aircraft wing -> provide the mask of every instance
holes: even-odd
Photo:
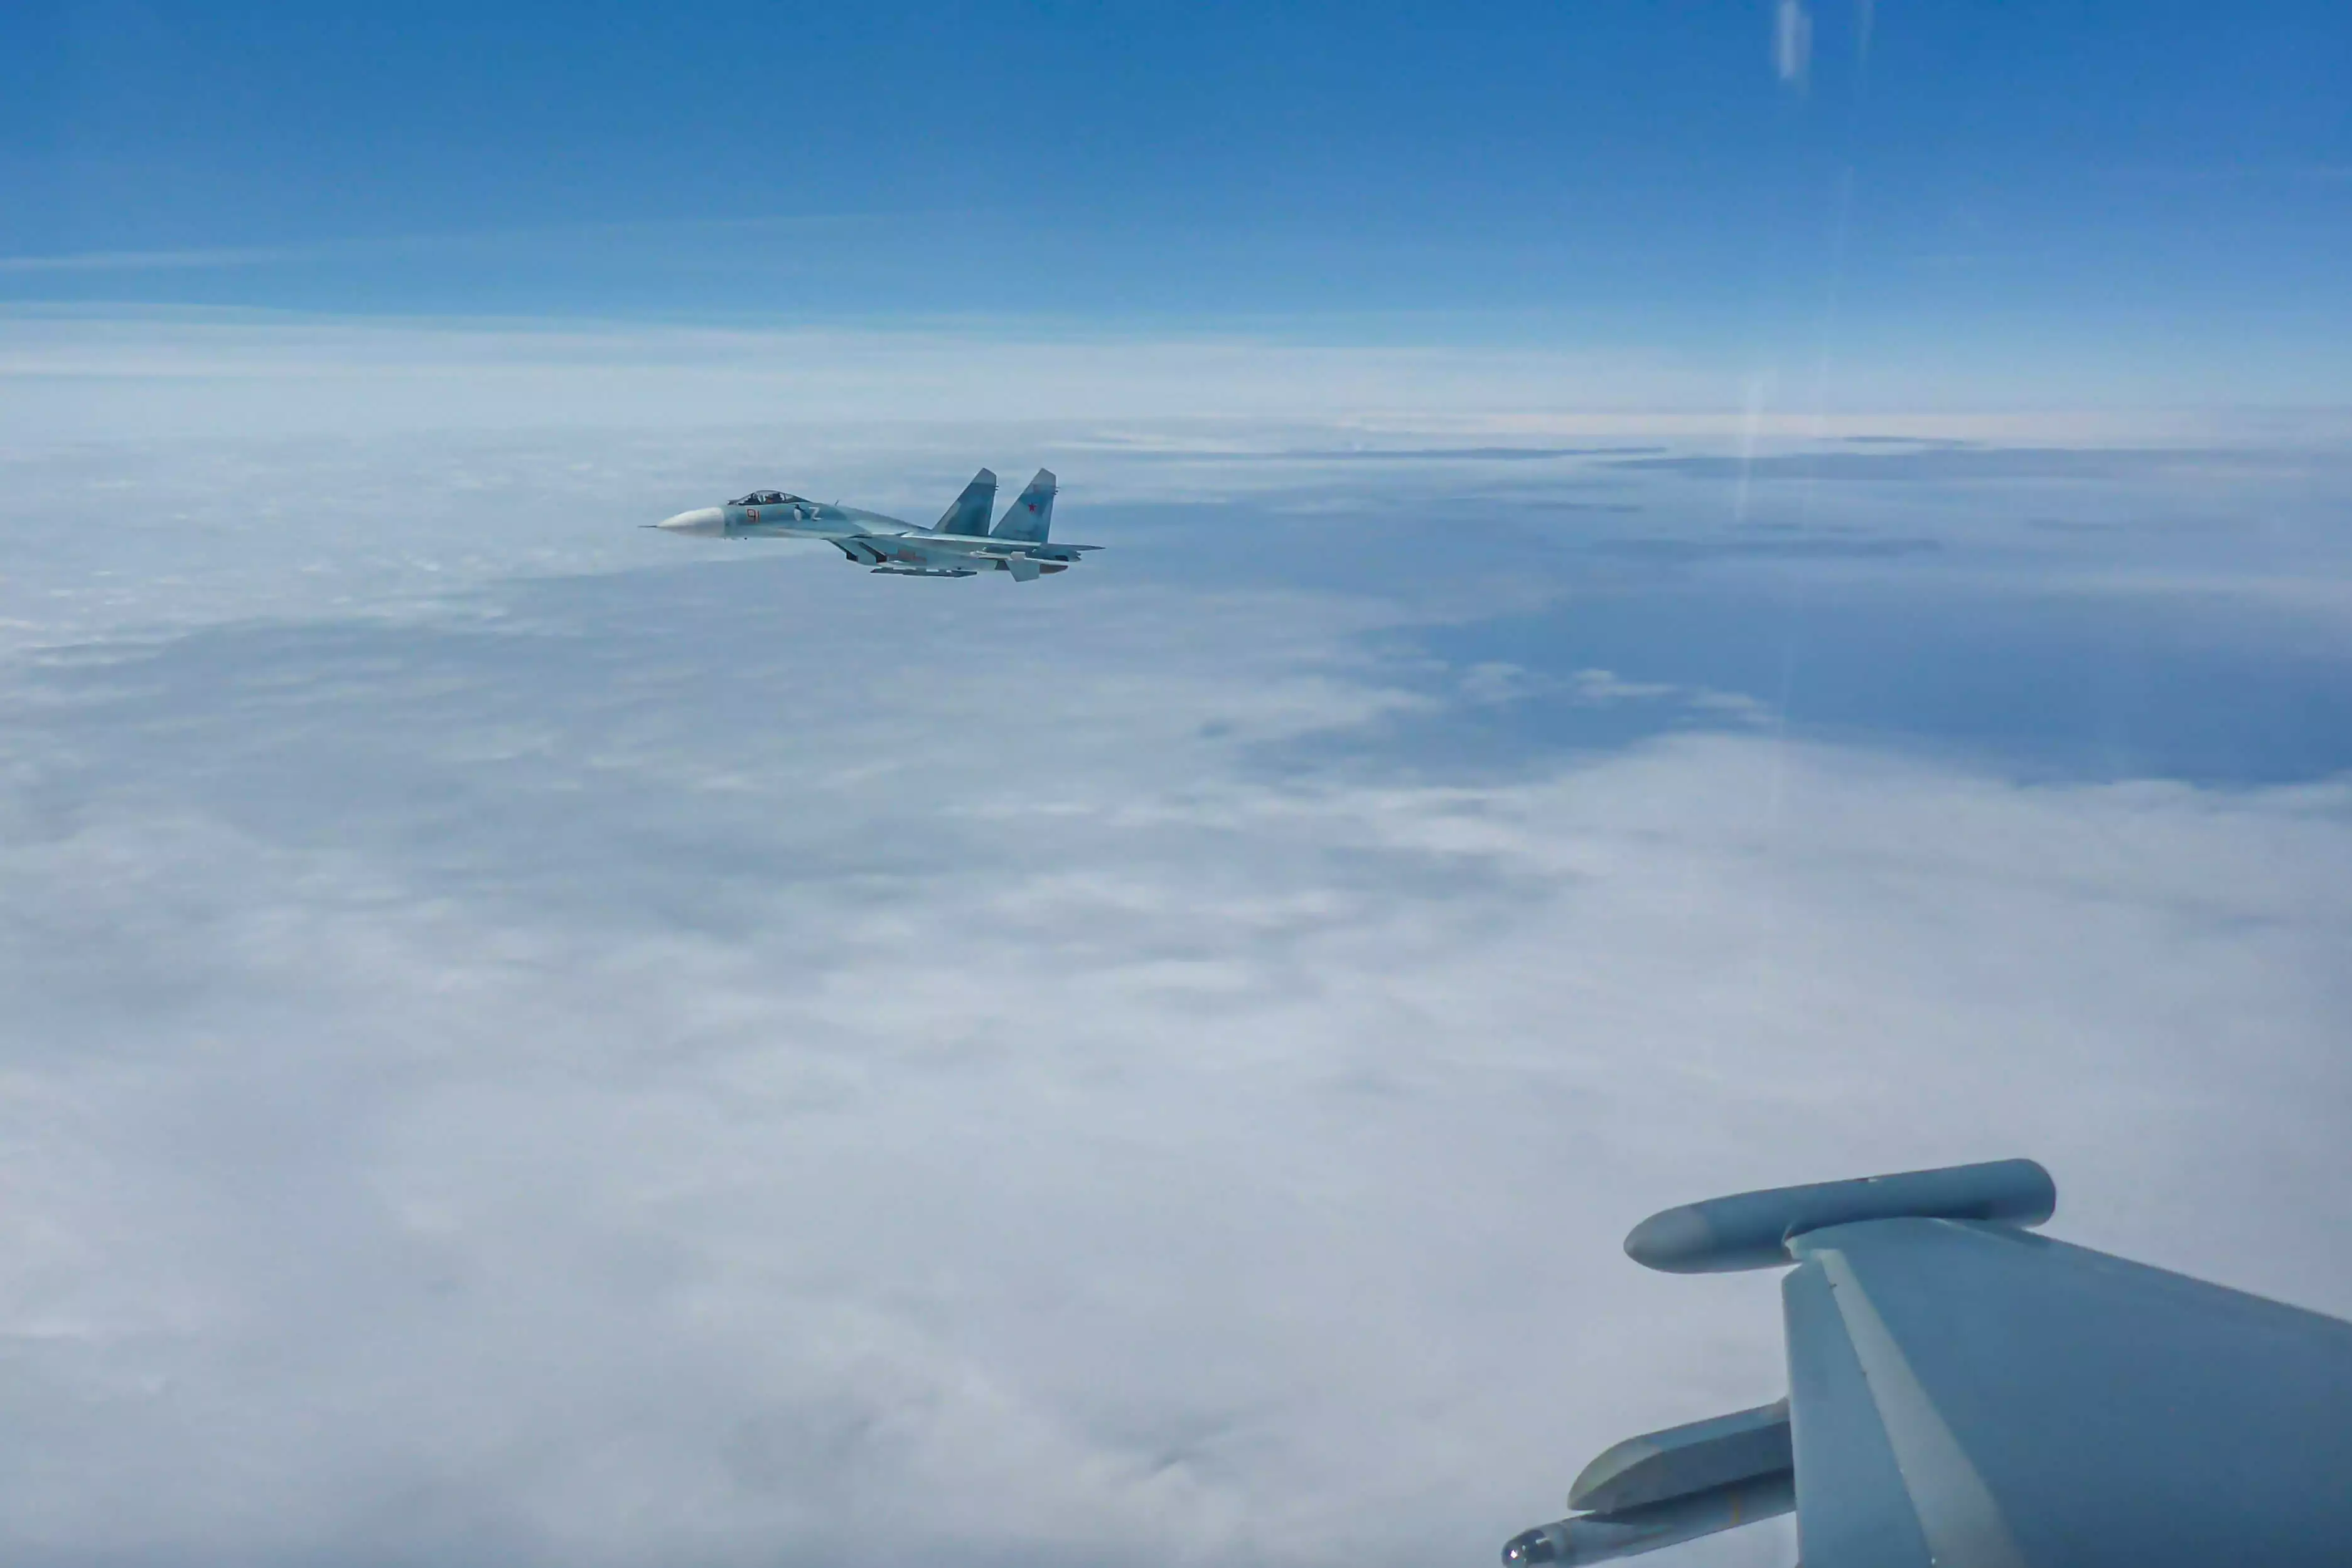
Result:
[[[986,559],[1032,558],[1039,560],[1075,560],[1078,553],[1100,550],[1100,546],[1055,542],[1034,543],[992,536],[966,536],[924,535],[919,541],[924,547],[943,552],[950,552]]]
[[[1593,1461],[1570,1500],[1591,1510],[1517,1536],[1504,1553],[1509,1564],[1591,1563],[1642,1552],[1794,1507],[1804,1568],[2305,1568],[2352,1562],[2352,1324],[2030,1233],[2054,1209],[2055,1189],[2040,1165],[2016,1161],[1735,1195],[1664,1212],[1634,1229],[1625,1247],[1638,1262],[1680,1273],[1794,1265],[1782,1282],[1790,1388],[1787,1403],[1627,1441]]]

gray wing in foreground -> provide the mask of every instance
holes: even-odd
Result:
[[[1810,1233],[1790,1243],[1801,1263],[1784,1282],[1801,1554],[1811,1568],[1934,1562],[1941,1568],[2084,1565],[2321,1564],[2352,1558],[2352,1324],[1997,1225],[1913,1218],[1868,1221]]]
[[[1601,1454],[1578,1481],[1570,1504],[1592,1510],[1524,1532],[1504,1548],[1510,1568],[1565,1567],[1643,1553],[1795,1507],[1801,1560],[1810,1568],[2312,1568],[2352,1559],[2352,1323],[2027,1233],[2054,1210],[2056,1190],[2040,1165],[2016,1161],[1738,1194],[1654,1215],[1627,1237],[1627,1253],[1648,1266],[1686,1274],[1795,1264],[1782,1283],[1790,1395],[1777,1405],[1632,1438]]]

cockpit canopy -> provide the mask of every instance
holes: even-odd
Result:
[[[773,490],[761,490],[753,492],[727,503],[735,506],[758,506],[803,504],[803,498]]]

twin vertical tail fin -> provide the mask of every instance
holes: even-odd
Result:
[[[997,475],[984,467],[975,476],[941,517],[933,531],[938,533],[981,536],[987,535],[997,487]]]
[[[1041,543],[1048,540],[1052,508],[1057,483],[1055,474],[1042,468],[992,531],[992,537],[1024,542]]]

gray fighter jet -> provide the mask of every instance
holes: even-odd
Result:
[[[933,527],[927,528],[878,513],[825,503],[775,490],[757,490],[722,505],[682,512],[651,527],[701,537],[819,539],[833,544],[851,561],[879,574],[927,577],[967,577],[999,570],[1022,582],[1066,570],[1095,546],[1050,542],[1049,531],[1057,479],[1042,468],[992,530],[990,523],[998,480],[991,470],[982,468]]]
[[[1503,1548],[1505,1568],[1566,1568],[1646,1552],[1794,1510],[1803,1568],[2300,1568],[2352,1563],[2352,1324],[2032,1234],[2054,1213],[2055,1187],[2041,1165],[2021,1160],[1742,1194],[1666,1210],[1635,1227],[1624,1247],[1637,1263],[1679,1274],[1794,1266],[1781,1283],[1790,1394],[1770,1405],[1624,1440],[1592,1460],[1570,1491],[1572,1516],[1521,1533]]]

